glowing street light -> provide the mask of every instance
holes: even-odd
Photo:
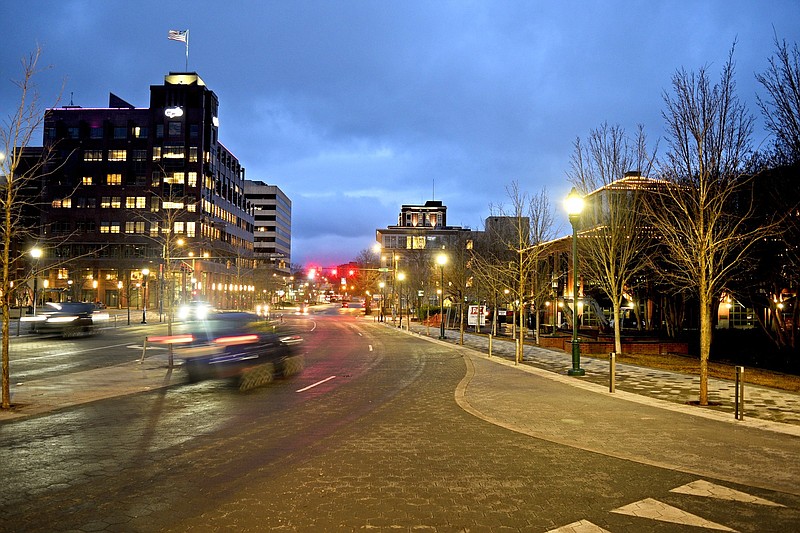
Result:
[[[565,208],[573,229],[572,244],[573,284],[573,300],[572,313],[573,323],[572,346],[572,368],[568,370],[568,375],[573,376],[581,376],[585,375],[585,370],[580,367],[580,347],[578,335],[578,281],[577,238],[577,225],[578,219],[584,207],[584,199],[573,186],[565,201]]]
[[[150,272],[148,268],[144,268],[140,271],[143,277],[142,287],[143,285],[143,294],[142,317],[142,324],[147,324],[146,316],[146,312],[148,301],[147,290],[148,286],[147,283]]]
[[[444,290],[444,266],[447,262],[447,256],[443,253],[441,253],[437,256],[436,261],[440,268],[441,276],[441,285],[440,308],[440,332],[439,339],[446,339],[445,331],[444,316],[443,310]]]

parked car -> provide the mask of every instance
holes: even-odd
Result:
[[[108,320],[108,312],[98,311],[94,303],[70,302],[57,303],[48,301],[34,316],[26,317],[22,320],[32,323],[31,332],[42,334],[59,334],[65,337],[72,337],[92,335],[98,331],[100,325]]]
[[[298,346],[302,339],[293,335],[281,335],[272,331],[274,325],[253,313],[239,312],[211,312],[205,318],[186,323],[178,330],[178,334],[167,338],[157,338],[156,341],[173,343],[175,356],[181,359],[190,381],[226,378],[236,381],[240,389],[245,390],[271,381],[276,377],[286,377],[301,372],[305,364]]]

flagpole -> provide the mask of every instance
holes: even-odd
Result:
[[[187,28],[186,33],[186,39],[185,43],[186,47],[186,72],[188,72],[189,49],[189,31]]]

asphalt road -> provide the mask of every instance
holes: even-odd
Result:
[[[454,394],[469,368],[462,356],[450,347],[356,320],[354,311],[331,309],[328,314],[286,318],[305,332],[306,370],[300,375],[243,393],[224,382],[182,383],[156,391],[97,402],[0,425],[0,531],[349,531],[366,529],[440,531],[545,531],[586,520],[608,531],[698,531],[698,526],[648,520],[611,510],[651,499],[675,506],[736,531],[793,531],[800,523],[800,497],[703,478],[786,506],[780,507],[690,496],[673,490],[698,481],[698,475],[597,453],[512,431],[469,414],[458,405]],[[104,358],[130,357],[126,337],[104,336],[89,341],[116,347],[75,354],[60,360],[64,372]],[[32,351],[26,372],[44,372]]]

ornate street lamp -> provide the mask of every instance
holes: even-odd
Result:
[[[148,286],[147,282],[150,271],[146,267],[140,271],[143,277],[143,294],[142,317],[142,324],[147,324],[146,315],[146,311],[148,303],[148,297],[147,292]]]
[[[43,253],[41,249],[37,247],[35,247],[30,250],[30,254],[32,258],[36,261],[36,265],[33,270],[33,305],[32,312],[34,316],[36,315],[37,305],[38,281],[38,262],[41,257]]]
[[[577,240],[577,225],[578,219],[584,207],[584,199],[573,186],[565,201],[565,207],[573,230],[572,241],[573,285],[573,300],[572,313],[573,323],[572,346],[572,368],[567,371],[568,375],[573,376],[585,376],[585,370],[580,367],[580,347],[578,335],[578,292],[579,288],[578,279]]]
[[[439,339],[446,339],[445,330],[444,315],[443,311],[444,289],[444,266],[447,262],[447,256],[443,253],[441,253],[437,256],[436,261],[440,268],[441,276],[441,285],[440,308],[440,332]]]

